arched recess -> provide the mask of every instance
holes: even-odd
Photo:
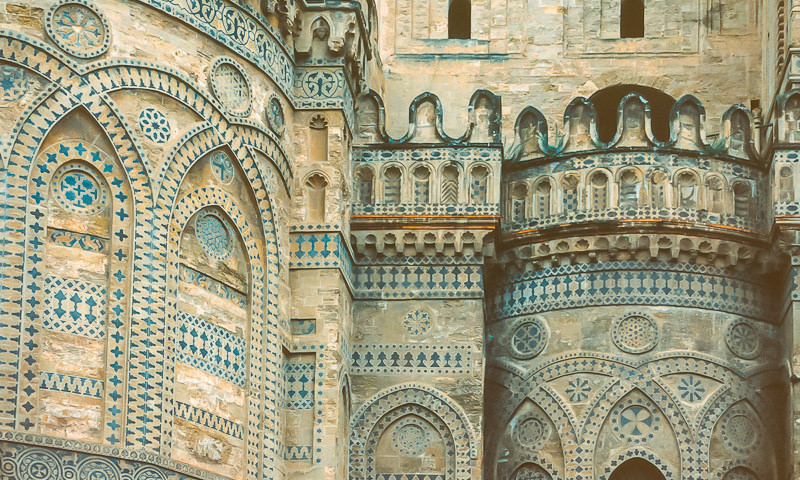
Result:
[[[400,384],[384,390],[367,400],[352,417],[350,422],[349,475],[350,480],[374,480],[376,458],[375,454],[381,435],[387,427],[397,420],[412,415],[423,419],[441,436],[445,454],[445,464],[454,466],[445,473],[445,480],[464,480],[472,478],[472,473],[477,455],[477,436],[464,410],[445,394],[432,387],[419,384]]]
[[[675,101],[673,97],[662,91],[655,88],[642,85],[620,84],[601,89],[594,93],[589,99],[596,109],[597,117],[597,132],[601,142],[610,142],[614,137],[617,131],[617,121],[620,105],[623,98],[632,93],[638,94],[646,100],[650,108],[650,118],[653,134],[656,140],[666,143],[670,138],[670,114]]]
[[[639,457],[634,457],[625,461],[615,469],[607,480],[666,480],[664,474],[654,465],[647,460]]]
[[[28,210],[25,262],[28,273],[24,287],[27,311],[23,316],[28,324],[20,329],[30,335],[17,337],[30,350],[23,365],[36,366],[36,375],[22,375],[18,388],[25,397],[23,410],[32,421],[27,428],[39,433],[95,443],[116,444],[121,441],[117,424],[123,421],[116,413],[125,406],[120,401],[126,390],[120,387],[127,362],[127,346],[132,239],[129,234],[135,221],[132,188],[121,161],[103,129],[85,109],[77,109],[60,120],[41,143],[41,149],[31,164],[26,189]],[[13,172],[17,167],[13,163],[8,166]]]

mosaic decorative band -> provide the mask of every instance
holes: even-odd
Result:
[[[358,344],[353,346],[353,351],[350,356],[351,373],[356,374],[381,373],[450,374],[471,374],[472,356],[472,350],[468,345],[457,346],[450,345],[438,346],[418,345],[414,344],[406,345],[386,344]]]
[[[114,449],[119,455],[138,459],[132,460],[102,456],[93,454],[6,442],[0,442],[0,470],[3,480],[36,480],[91,479],[158,480],[192,480],[199,478],[206,480],[220,480],[223,478],[156,455],[118,449]],[[77,446],[80,442],[42,437],[34,438],[58,445],[67,444]],[[106,450],[111,451],[111,447],[100,447],[94,444],[93,449]],[[153,463],[168,465],[168,469]],[[186,474],[179,473],[174,470],[186,472]]]
[[[498,162],[502,161],[502,151],[497,148],[492,149],[484,147],[456,147],[405,149],[376,149],[372,147],[368,149],[360,148],[353,148],[353,160],[359,162],[400,161],[449,161],[464,162],[475,161]]]
[[[182,264],[180,267],[180,280],[202,288],[224,299],[232,301],[243,309],[247,309],[247,302],[246,295],[204,274]]]
[[[69,231],[54,229],[50,229],[49,240],[55,245],[67,247],[76,247],[88,252],[97,253],[106,253],[107,249],[107,240],[93,236]]]
[[[240,424],[182,402],[175,401],[175,416],[182,419],[214,430],[239,439],[243,439],[243,426]]]
[[[476,216],[500,216],[500,210],[499,204],[469,204],[465,205],[461,204],[422,204],[408,203],[395,205],[387,204],[353,204],[352,214],[355,216],[364,215],[402,215],[406,216],[425,215],[448,216],[461,215]]]
[[[309,446],[304,445],[300,446],[285,446],[283,458],[290,461],[303,461],[312,459],[312,446],[308,445]]]
[[[101,380],[58,373],[48,372],[41,372],[42,378],[40,388],[47,390],[68,393],[97,398],[103,398],[103,383]]]
[[[541,270],[532,275],[520,277],[512,283],[501,286],[493,300],[495,318],[500,319],[520,315],[554,310],[603,305],[666,305],[699,308],[725,312],[757,318],[768,318],[771,304],[769,293],[764,286],[744,278],[728,274],[724,270],[699,266],[671,266],[664,264],[650,265],[639,262],[612,262],[600,265],[580,265]]]
[[[478,265],[426,265],[408,266],[371,265],[356,267],[355,286],[357,299],[439,298],[483,298],[483,288],[482,267]]]
[[[284,362],[284,369],[286,404],[286,409],[299,410],[308,410],[313,408],[315,387],[314,381],[315,369],[315,363],[313,362]]]
[[[181,311],[178,315],[179,325],[176,330],[176,359],[240,386],[245,386],[245,371],[247,346],[244,339],[225,329]]]
[[[376,476],[377,480],[445,480],[445,475],[437,474],[410,474],[404,473],[400,474],[394,473],[396,474],[380,474]]]
[[[336,232],[309,232],[299,233],[291,232],[291,248],[290,268],[295,269],[339,268],[347,283],[351,284],[353,276],[353,261],[340,233]]]

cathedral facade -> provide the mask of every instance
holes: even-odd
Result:
[[[800,472],[800,8],[782,0],[120,0],[3,0],[0,8],[0,480],[798,480]]]

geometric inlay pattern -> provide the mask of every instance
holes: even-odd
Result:
[[[750,323],[744,320],[739,320],[732,323],[728,328],[726,335],[726,341],[728,346],[733,353],[743,359],[752,359],[757,357],[760,352],[760,342],[758,333]]]
[[[212,214],[207,211],[203,211],[197,215],[195,222],[195,232],[199,243],[205,253],[211,257],[216,259],[222,261],[230,256],[232,244],[232,235],[230,229],[225,220],[216,215]]]
[[[432,324],[430,316],[426,311],[417,309],[408,312],[404,318],[403,323],[406,329],[410,334],[417,335],[426,333]]]
[[[536,450],[550,437],[550,426],[546,421],[535,416],[523,419],[516,424],[513,429],[513,436],[515,440],[520,446],[530,450]]]
[[[267,105],[266,116],[270,129],[279,136],[282,136],[285,130],[285,117],[281,103],[277,96],[273,95],[269,100]]]
[[[689,375],[686,377],[681,379],[677,389],[682,399],[690,403],[696,402],[700,400],[704,397],[706,390],[701,381],[695,376]]]
[[[104,182],[98,180],[91,168],[79,162],[70,162],[59,169],[56,175],[54,194],[60,205],[65,209],[71,212],[83,215],[91,215],[101,212],[108,205],[109,194]]]
[[[28,89],[28,79],[24,70],[18,67],[7,65],[0,65],[0,104],[6,104],[21,99],[26,93]]]
[[[177,312],[177,327],[174,333],[176,348],[176,360],[187,364],[239,386],[244,386],[245,382],[246,348],[246,341],[232,332],[207,321],[184,312]]]
[[[227,112],[236,116],[245,116],[249,115],[251,108],[251,96],[249,82],[247,77],[243,70],[231,58],[223,57],[216,60],[211,68],[210,82],[214,95],[220,102]]]
[[[624,401],[617,406],[615,413],[611,415],[611,425],[615,433],[622,439],[634,443],[642,443],[654,438],[655,434],[661,427],[662,419],[656,406],[648,399],[633,396]]]
[[[154,143],[164,143],[168,141],[171,134],[169,121],[165,115],[160,111],[154,108],[147,108],[142,110],[138,118],[140,128],[145,136]]]
[[[51,7],[46,16],[46,29],[49,36],[61,49],[78,58],[91,58],[102,54],[108,49],[110,42],[109,25],[102,13],[85,1],[79,0],[65,0],[57,3]]]
[[[315,365],[313,361],[307,362],[284,362],[284,371],[286,386],[286,408],[294,410],[307,410],[313,408],[314,396],[314,381]]]
[[[514,356],[521,359],[527,359],[532,358],[537,355],[544,349],[547,342],[547,330],[542,321],[536,318],[526,319],[527,320],[516,328],[512,336],[511,343],[511,351]]]
[[[97,379],[50,372],[41,372],[42,378],[40,388],[46,390],[77,394],[79,395],[97,398],[103,398],[103,382]]]
[[[631,313],[615,321],[612,330],[612,338],[617,347],[626,352],[636,354],[646,352],[654,348],[658,341],[659,335],[658,326],[654,320],[648,316],[640,313]]]
[[[746,414],[739,412],[731,412],[723,419],[721,427],[721,433],[724,444],[735,453],[742,455],[748,455],[754,452],[760,442],[760,433],[758,428]]]
[[[374,373],[408,373],[439,374],[450,373],[465,374],[471,372],[473,354],[471,347],[464,345],[436,345],[414,344],[355,344],[350,357],[351,373],[363,374]]]
[[[106,332],[106,289],[100,286],[80,280],[62,278],[57,276],[48,275],[45,279],[44,318],[42,326],[47,329],[94,339],[104,339]]]
[[[569,387],[565,391],[569,396],[570,403],[578,403],[582,402],[588,398],[592,390],[588,380],[581,378],[575,378],[569,382]]]
[[[552,478],[548,472],[538,465],[526,465],[518,469],[513,479],[514,480],[551,480]]]
[[[392,437],[393,446],[398,453],[402,455],[417,457],[423,454],[429,447],[433,438],[433,433],[431,429],[425,425],[414,419],[404,419],[397,422],[397,426],[393,432]]]
[[[175,401],[175,416],[191,422],[214,430],[239,439],[243,439],[243,427],[240,423],[232,421],[207,411],[182,402]],[[101,479],[104,477],[97,477]]]

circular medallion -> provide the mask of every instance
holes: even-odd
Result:
[[[164,143],[168,141],[171,134],[169,122],[165,115],[161,112],[153,108],[145,108],[140,114],[138,119],[140,128],[145,136],[151,141],[155,143]]]
[[[415,335],[423,334],[428,331],[432,323],[430,315],[425,310],[414,310],[407,313],[403,320],[403,323],[408,332]]]
[[[612,338],[617,347],[624,352],[636,354],[647,352],[655,347],[658,341],[659,335],[658,327],[655,321],[650,317],[640,313],[633,313],[615,321],[612,331]]]
[[[660,415],[654,404],[648,400],[643,398],[631,398],[622,403],[615,410],[611,417],[611,423],[613,430],[621,439],[634,443],[639,443],[647,441],[654,438],[655,434],[659,429],[661,421]]]
[[[514,480],[551,480],[552,478],[548,472],[538,465],[526,465],[519,468],[514,476]]]
[[[753,472],[748,469],[744,467],[735,467],[725,474],[722,480],[757,480],[757,476]]]
[[[726,341],[729,348],[734,354],[743,359],[751,359],[755,358],[759,355],[761,346],[758,333],[755,329],[749,322],[743,320],[733,321],[729,327],[726,336]]]
[[[223,184],[228,184],[233,180],[235,171],[233,164],[228,155],[224,151],[219,151],[212,154],[209,161],[214,176]]]
[[[16,470],[20,479],[24,478],[34,480],[58,480],[64,478],[64,473],[61,466],[61,462],[52,452],[37,448],[32,448],[26,452],[22,453],[17,460],[16,465]]]
[[[225,57],[216,60],[211,68],[210,82],[213,93],[228,113],[238,116],[245,116],[249,115],[251,108],[251,98],[249,82],[245,73],[233,60]]]
[[[524,320],[515,330],[511,338],[511,351],[514,356],[521,359],[530,359],[541,353],[547,342],[547,332],[543,322],[534,318]]]
[[[98,56],[106,52],[110,44],[109,26],[104,16],[89,3],[81,0],[63,0],[53,5],[46,15],[46,28],[48,36],[64,51],[78,58],[90,58]]]
[[[760,441],[760,434],[758,429],[751,419],[743,413],[735,413],[727,416],[722,423],[721,433],[723,441],[728,448],[734,452],[739,454],[746,455],[752,453],[756,448]]]
[[[395,429],[392,435],[392,439],[394,447],[400,454],[411,456],[420,456],[427,450],[430,445],[432,439],[429,431],[423,426],[415,423],[407,422],[401,422]]]
[[[55,197],[63,208],[71,212],[84,215],[93,215],[105,209],[109,200],[109,194],[104,182],[99,181],[91,167],[77,162],[73,162],[63,165],[56,174],[55,189]]]
[[[540,418],[534,417],[530,417],[522,420],[517,424],[513,430],[513,436],[517,443],[522,447],[533,450],[539,448],[548,438],[550,434],[550,428],[548,424]]]
[[[24,97],[28,88],[28,79],[23,69],[9,65],[0,65],[0,103],[5,104],[16,101]]]
[[[269,127],[276,135],[281,136],[284,134],[285,128],[285,118],[283,108],[277,96],[273,95],[269,100],[267,105],[266,116]]]
[[[224,260],[231,254],[232,240],[232,235],[224,220],[216,215],[208,212],[201,212],[197,217],[195,221],[195,228],[196,236],[201,247],[207,255],[218,260]]]

